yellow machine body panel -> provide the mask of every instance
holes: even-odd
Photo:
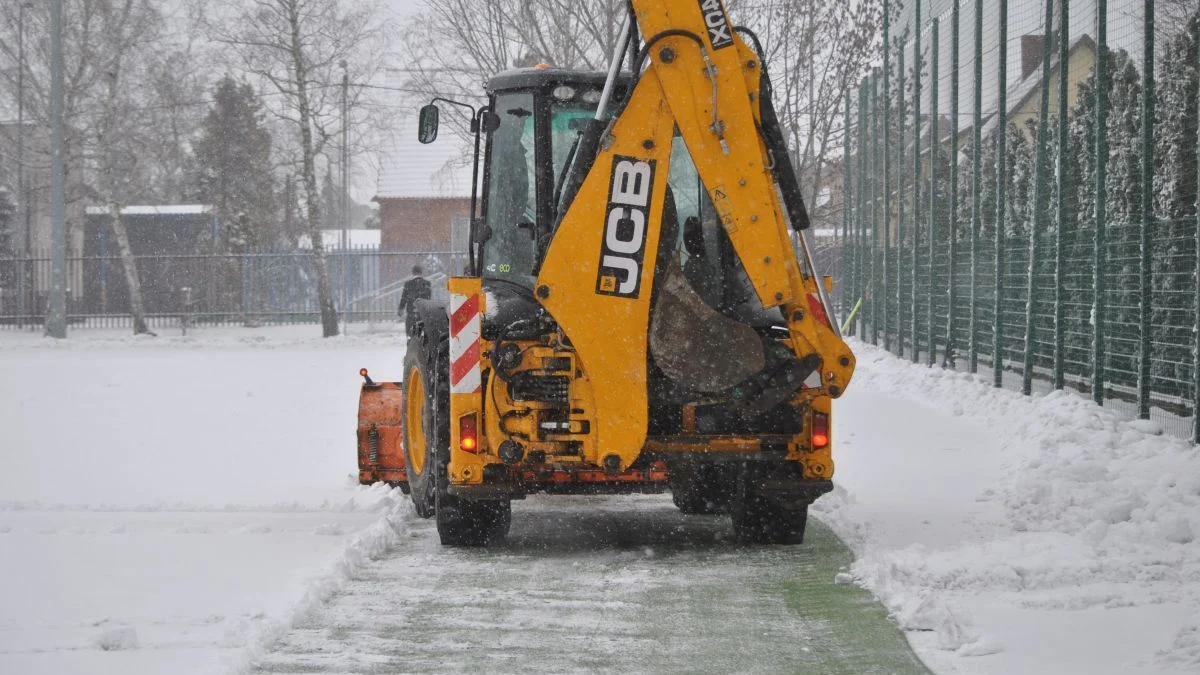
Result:
[[[535,294],[566,333],[577,352],[592,389],[595,445],[603,456],[617,455],[622,471],[636,459],[645,441],[648,416],[647,395],[648,334],[653,285],[674,123],[654,75],[648,72],[632,95],[626,110],[611,128],[611,143],[598,159],[552,239],[538,279]]]

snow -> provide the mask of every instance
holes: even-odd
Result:
[[[132,338],[116,332],[77,331],[64,343],[16,332],[0,334],[0,582],[0,673],[230,672],[242,669],[307,610],[328,598],[371,557],[388,548],[402,531],[409,505],[385,486],[359,487],[354,479],[353,434],[359,366],[367,365],[381,375],[399,369],[404,347],[395,329],[322,341],[315,326],[268,329],[193,330],[188,337]]]
[[[838,489],[813,508],[857,553],[848,576],[883,600],[924,660],[938,673],[1137,673],[1196,672],[1200,667],[1200,567],[1200,452],[1189,443],[1163,435],[1157,425],[1125,420],[1076,393],[1062,391],[1032,398],[989,387],[984,378],[911,364],[859,342],[857,379],[834,410]]]
[[[399,555],[418,542],[417,556],[440,560],[429,522],[415,520],[407,499],[391,489],[355,485],[352,445],[358,367],[366,365],[379,380],[399,373],[403,340],[395,325],[351,328],[352,335],[322,341],[316,327],[192,329],[188,336],[130,337],[119,331],[74,331],[66,342],[14,331],[0,333],[0,673],[244,672],[264,659],[278,639],[354,607],[355,594],[342,595],[363,574],[379,574],[378,559]],[[911,364],[856,341],[859,364],[855,382],[835,407],[836,490],[812,508],[855,552],[853,565],[828,575],[828,583],[856,583],[878,596],[927,664],[939,674],[1078,673],[1103,674],[1195,673],[1200,665],[1200,452],[1150,423],[1128,421],[1071,391],[1031,397],[992,388],[984,378]],[[637,523],[647,503],[670,510],[669,499],[631,505],[619,496],[602,502],[621,522]],[[614,576],[632,572],[609,560]]]
[[[121,211],[121,215],[193,215],[210,213],[213,207],[209,205],[132,205],[123,207]],[[86,215],[108,215],[109,211],[107,207],[101,206],[94,206],[85,208]]]

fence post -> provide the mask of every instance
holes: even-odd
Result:
[[[248,297],[250,268],[249,265],[248,250],[244,249],[242,254],[239,256],[241,283],[241,319],[244,326],[250,321]]]
[[[859,175],[856,184],[858,208],[856,214],[855,274],[856,302],[865,298],[865,290],[863,276],[863,267],[864,259],[862,250],[865,237],[864,232],[865,221],[864,217],[866,193],[864,188],[867,170],[866,135],[866,119],[867,99],[866,78],[860,83],[859,94],[859,106],[858,110],[859,124],[858,141],[857,145],[859,162]],[[863,326],[865,322],[862,318],[860,310],[860,316],[856,325]],[[861,336],[861,331],[852,328],[853,334]]]
[[[914,69],[913,86],[914,93],[913,106],[914,149],[912,253],[911,276],[911,312],[912,358],[913,363],[919,363],[920,341],[918,335],[919,308],[918,303],[918,262],[921,196],[921,66],[921,0],[916,0],[914,25],[914,54],[913,65]]]
[[[1037,297],[1037,269],[1039,261],[1040,237],[1046,226],[1046,178],[1048,119],[1049,114],[1051,45],[1053,37],[1053,0],[1045,0],[1045,40],[1042,56],[1039,117],[1038,121],[1034,194],[1033,220],[1030,230],[1029,264],[1027,278],[1027,297],[1025,319],[1025,337],[1022,382],[1022,393],[1029,396],[1032,392],[1032,384],[1035,356],[1035,328]]]
[[[1140,318],[1138,384],[1138,414],[1141,419],[1149,419],[1150,412],[1152,280],[1151,257],[1152,241],[1155,227],[1153,207],[1154,151],[1153,133],[1155,110],[1154,43],[1154,0],[1144,0],[1144,36],[1142,106],[1142,193],[1140,239],[1140,291],[1139,314]]]
[[[952,9],[951,54],[951,117],[950,188],[948,244],[947,313],[943,366],[953,366],[955,357],[954,340],[954,330],[957,301],[956,270],[958,227],[958,158],[959,150],[958,129],[959,95],[960,0],[954,0]]]
[[[1200,444],[1200,170],[1196,177],[1197,196],[1195,205],[1196,219],[1195,247],[1194,252],[1195,264],[1193,343],[1192,361],[1193,377],[1193,444]],[[1197,166],[1200,167],[1200,91],[1198,91],[1197,102]],[[1197,57],[1196,67],[1200,70],[1200,44],[1196,49]]]
[[[190,315],[192,304],[192,289],[186,286],[181,288],[182,298],[183,304],[181,316],[181,332],[183,336],[187,336],[187,329],[191,319]]]
[[[884,349],[890,351],[891,343],[889,302],[890,298],[889,278],[891,237],[890,184],[891,105],[890,50],[890,1],[883,0],[883,91],[882,97],[883,107],[883,180],[882,184],[883,202],[883,255],[881,275],[881,294]]]
[[[897,148],[897,229],[896,280],[895,285],[897,324],[897,350],[900,356],[903,356],[906,329],[902,298],[903,294],[904,261],[905,185],[905,122],[906,118],[905,97],[905,45],[901,44],[897,52],[898,57],[897,110],[898,137]]]
[[[972,190],[971,261],[970,305],[968,348],[969,372],[974,373],[978,372],[978,342],[977,327],[978,305],[978,252],[982,205],[981,197],[982,181],[981,155],[982,135],[982,45],[983,5],[982,0],[975,0],[974,51],[974,102],[972,156]]]
[[[850,274],[849,255],[850,249],[849,237],[851,217],[850,199],[851,195],[851,179],[852,175],[850,154],[851,128],[851,97],[850,90],[845,91],[845,104],[843,130],[843,174],[842,203],[843,216],[841,245],[842,261],[841,272],[838,286],[841,309],[840,316],[847,317],[854,299],[847,298],[846,285],[851,278]]]
[[[1064,388],[1064,344],[1065,340],[1064,307],[1066,301],[1065,276],[1064,231],[1072,219],[1067,196],[1069,185],[1067,158],[1067,148],[1069,143],[1068,112],[1069,40],[1069,0],[1060,0],[1058,122],[1057,187],[1055,249],[1055,273],[1053,369],[1053,386],[1056,390]]]
[[[1093,280],[1094,294],[1092,313],[1093,332],[1092,351],[1092,397],[1097,404],[1103,404],[1106,377],[1104,355],[1104,326],[1106,319],[1106,303],[1105,292],[1107,254],[1105,237],[1107,222],[1107,167],[1109,155],[1108,140],[1108,88],[1107,0],[1096,0],[1097,33],[1097,59],[1095,69],[1095,166],[1094,177],[1095,205],[1094,276]]]
[[[1004,252],[1006,221],[1006,189],[1008,180],[1006,163],[1007,145],[1007,64],[1008,0],[998,0],[999,41],[998,52],[998,100],[996,117],[998,121],[997,140],[997,199],[995,225],[995,278],[993,356],[993,385],[998,388],[1002,386],[1003,366],[1003,306],[1005,257]]]
[[[936,341],[934,335],[935,252],[938,235],[938,153],[940,142],[938,117],[939,111],[939,17],[932,19],[930,122],[930,163],[929,203],[928,226],[928,267],[926,320],[928,347],[927,356],[927,365],[932,366],[936,358]]]
[[[879,150],[878,71],[874,71],[870,77],[870,106],[869,127],[871,152],[870,157],[870,182],[871,216],[868,243],[866,250],[869,259],[867,293],[869,299],[870,335],[872,344],[878,345],[878,317],[879,303],[875,301],[878,294],[876,249],[877,243],[881,191],[876,170]]]

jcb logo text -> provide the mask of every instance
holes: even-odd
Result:
[[[642,267],[644,259],[648,217],[654,178],[654,162],[621,156],[614,156],[609,201],[606,209],[600,262],[598,271],[596,291],[601,294],[635,298],[639,296]]]
[[[699,0],[699,5],[709,33],[709,37],[714,49],[721,49],[733,43],[731,31],[720,0]]]

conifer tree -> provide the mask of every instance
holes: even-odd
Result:
[[[264,124],[262,105],[251,86],[226,75],[214,88],[212,105],[202,124],[201,135],[194,150],[200,200],[214,205],[224,235],[217,246],[224,250],[241,251],[246,249],[275,243],[280,235],[271,155],[272,139]]]
[[[1108,373],[1111,380],[1129,386],[1135,386],[1137,369],[1135,344],[1139,336],[1139,295],[1138,288],[1140,237],[1140,210],[1142,177],[1141,112],[1141,76],[1129,55],[1123,50],[1112,51],[1109,124],[1109,150],[1107,192],[1108,223],[1106,237],[1108,244],[1108,324],[1104,331],[1110,340]]]
[[[1194,323],[1193,293],[1194,289],[1197,120],[1196,116],[1197,76],[1195,65],[1197,56],[1197,20],[1194,16],[1183,30],[1167,40],[1158,64],[1157,113],[1155,132],[1156,171],[1154,176],[1155,204],[1158,220],[1153,255],[1154,309],[1152,320],[1156,332],[1153,344],[1153,375],[1160,379],[1156,387],[1178,395],[1187,395],[1185,382],[1191,382],[1191,335]]]

